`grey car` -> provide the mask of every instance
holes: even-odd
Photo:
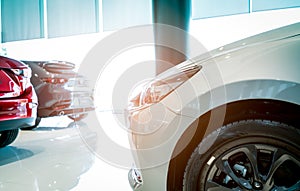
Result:
[[[38,117],[36,121],[36,125],[37,127],[42,117],[43,118],[57,116],[61,116],[65,115],[73,120],[77,121],[83,119],[88,113],[90,111],[94,109],[93,103],[92,88],[90,88],[87,79],[83,76],[79,75],[75,70],[75,64],[69,62],[61,61],[22,61],[26,64],[32,69],[32,76],[31,81],[37,94],[39,102],[38,111]]]

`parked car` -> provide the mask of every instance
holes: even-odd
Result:
[[[32,69],[32,76],[31,81],[34,87],[38,97],[39,102],[38,111],[38,117],[36,121],[35,128],[39,123],[42,118],[57,116],[61,116],[65,115],[75,121],[83,119],[88,113],[90,111],[94,109],[93,103],[92,90],[89,86],[88,82],[84,76],[79,75],[74,71],[76,66],[72,63],[63,61],[22,61],[25,63]]]
[[[125,117],[128,122],[131,132],[130,140],[136,165],[129,172],[129,182],[134,190],[218,190],[222,191],[231,190],[300,190],[300,60],[300,22],[291,25],[265,32],[216,49],[184,62],[159,75],[154,79],[140,86],[136,94],[131,96]]]
[[[38,102],[36,94],[32,85],[30,81],[31,73],[31,69],[23,63],[19,61],[6,57],[0,55],[0,147],[6,146],[10,144],[17,138],[20,128],[25,128],[33,126],[35,122],[37,114],[37,107]]]

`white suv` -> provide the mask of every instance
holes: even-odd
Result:
[[[129,173],[129,180],[133,189],[142,190],[229,190],[300,190],[300,23],[291,25],[270,31],[221,47],[180,64],[168,70],[149,82],[143,84],[130,101],[126,116],[131,132],[130,138],[135,159],[135,164]]]

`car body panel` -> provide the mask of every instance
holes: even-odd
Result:
[[[38,102],[36,94],[30,82],[30,73],[29,76],[25,76],[22,72],[31,70],[23,63],[19,61],[5,57],[1,56],[0,59],[0,80],[1,84],[0,89],[0,131],[16,129],[33,126],[37,115],[37,110]],[[16,73],[12,72],[15,71]]]
[[[141,170],[144,183],[140,190],[166,190],[168,171],[170,159],[180,152],[180,150],[174,151],[177,143],[182,137],[188,128],[201,116],[205,113],[219,106],[224,105],[224,114],[225,116],[226,104],[241,100],[262,99],[277,100],[300,105],[300,77],[299,73],[300,69],[300,23],[245,39],[212,51],[206,54],[187,61],[181,65],[195,63],[201,65],[203,69],[167,96],[160,102],[142,110],[133,112],[128,114],[129,120],[130,128],[137,132],[132,135],[132,146],[137,168]],[[223,118],[209,121],[215,126],[221,127],[223,123]],[[143,129],[150,129],[154,127],[155,131],[149,131],[142,133]],[[145,121],[139,122],[146,116],[152,116]],[[157,112],[164,115],[158,117]]]
[[[244,81],[248,81],[260,79],[261,80],[270,80],[300,83],[300,74],[299,76],[300,67],[299,63],[300,57],[300,48],[299,44],[300,40],[300,36],[290,39],[285,39],[280,42],[263,44],[262,49],[255,47],[241,49],[236,52],[234,52],[220,56],[204,61],[199,61],[203,68],[199,73],[190,79],[188,83],[184,83],[185,87],[181,87],[167,97],[167,98],[161,101],[169,106],[168,107],[175,111],[188,104],[193,98],[211,91],[211,89],[220,88],[227,84]],[[226,97],[228,92],[223,89],[221,93],[223,97]],[[175,101],[178,94],[180,97],[180,101]],[[192,92],[194,93],[192,95],[184,92]],[[279,43],[283,43],[285,44],[278,47]],[[222,102],[226,101],[219,99],[215,99]],[[289,66],[284,64],[289,61]],[[265,52],[260,55],[260,51]],[[296,95],[290,95],[292,96],[299,97]]]
[[[33,84],[39,100],[38,115],[40,117],[49,117],[63,115],[73,115],[78,114],[85,113],[94,109],[92,93],[92,89],[88,85],[88,83],[85,77],[77,74],[74,70],[76,65],[68,62],[58,61],[23,61],[32,68],[33,75],[31,80]]]
[[[212,109],[219,106],[211,100],[211,95],[220,90],[211,90],[213,91],[203,95],[189,103],[186,107],[182,108],[181,113],[176,113],[168,108],[162,108],[159,110],[164,111],[164,122],[157,128],[158,130],[153,133],[142,136],[138,135],[136,136],[132,135],[132,140],[133,156],[135,157],[136,167],[141,170],[144,181],[143,186],[141,190],[166,190],[168,171],[170,159],[172,159],[180,153],[184,147],[175,151],[178,142],[186,131],[199,117]],[[300,84],[286,82],[267,80],[253,80],[230,84],[225,86],[226,92],[231,92],[231,95],[226,97],[226,103],[231,103],[236,101],[261,99],[263,94],[265,99],[286,101],[287,100],[300,103],[300,98],[296,96],[292,97],[289,95],[299,95],[300,89]],[[192,136],[184,138],[187,145],[192,139]],[[139,128],[145,128],[146,125],[152,126],[151,122]],[[215,123],[217,121],[212,119],[211,123]],[[218,123],[223,123],[222,118]],[[139,115],[144,115],[143,113],[139,113]],[[227,108],[223,108],[224,112]],[[199,106],[199,100],[201,100],[200,104]]]
[[[0,69],[0,81],[1,87],[0,94],[0,98],[13,97],[19,96],[20,95],[22,90],[21,89],[20,84],[12,79],[7,72],[2,69]]]
[[[26,69],[27,67],[27,66],[23,64],[19,61],[9,58],[2,56],[1,55],[0,64],[0,68],[9,69],[13,68],[14,69]]]
[[[16,129],[26,128],[29,127],[34,126],[36,118],[37,117],[32,117],[30,118],[19,118],[8,120],[6,120],[0,121],[1,131],[11,130]]]

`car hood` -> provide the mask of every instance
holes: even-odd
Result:
[[[195,62],[197,62],[217,57],[226,54],[243,49],[248,47],[255,46],[265,43],[274,41],[278,41],[295,37],[300,35],[300,22],[299,22],[297,23],[296,23],[279,28],[275,29],[256,35],[243,39],[227,45],[218,48],[190,59],[190,61]]]
[[[19,61],[9,58],[2,56],[0,56],[0,68],[9,69],[26,69],[27,67],[26,65]]]

